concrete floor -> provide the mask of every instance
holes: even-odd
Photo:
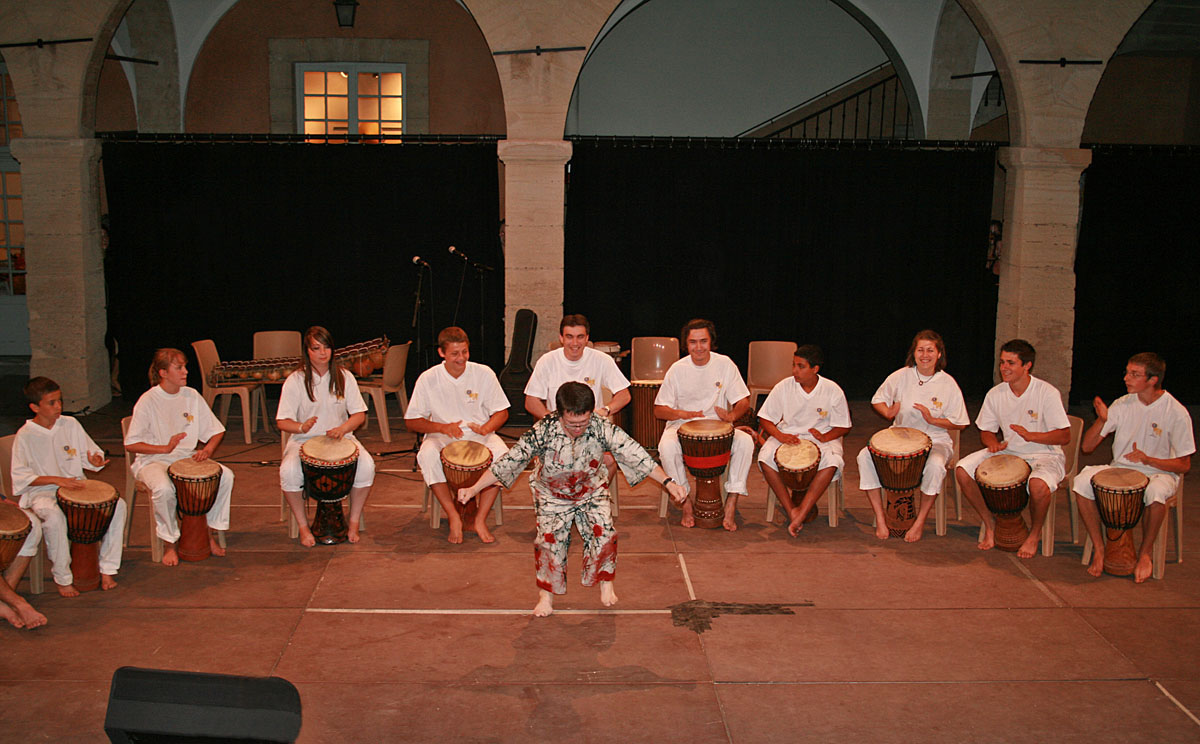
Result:
[[[765,483],[754,471],[736,534],[680,528],[677,509],[660,521],[655,488],[622,484],[617,608],[602,609],[597,589],[578,586],[579,550],[573,546],[569,590],[552,619],[533,619],[532,507],[525,481],[507,495],[496,544],[451,546],[420,511],[422,491],[411,455],[380,456],[362,544],[306,549],[289,540],[279,510],[277,434],[259,431],[253,446],[244,444],[236,416],[218,457],[237,473],[227,557],[168,569],[149,561],[147,505],[138,503],[117,590],[65,600],[50,592],[29,598],[51,621],[35,632],[1,628],[0,696],[5,741],[101,741],[111,675],[121,665],[287,678],[301,691],[304,742],[381,741],[652,741],[731,742],[860,741],[884,742],[1119,741],[1200,741],[1200,559],[1176,564],[1172,538],[1165,578],[1136,587],[1130,579],[1090,578],[1079,563],[1083,547],[1071,544],[1067,502],[1058,498],[1055,555],[1027,560],[974,547],[978,521],[969,510],[940,538],[929,528],[920,544],[873,538],[866,498],[858,489],[854,455],[882,423],[863,402],[852,405],[856,428],[847,439],[846,512],[835,529],[822,516],[795,539],[765,520]],[[118,421],[130,405],[116,403],[82,420],[96,441],[117,455],[99,478],[124,488]],[[402,450],[413,438],[402,431],[383,445],[373,418],[363,439],[371,452]],[[1193,508],[1184,529],[1194,545],[1199,521]],[[1195,503],[1200,477],[1191,477],[1186,500]],[[979,446],[977,433],[967,430],[963,452]],[[6,434],[19,422],[6,416],[0,423]],[[1108,461],[1100,451],[1083,464]]]

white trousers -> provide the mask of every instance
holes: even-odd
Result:
[[[157,535],[163,540],[172,544],[178,542],[180,533],[176,511],[177,498],[174,486],[168,475],[169,463],[153,462],[147,464],[139,470],[136,477],[151,489]],[[234,478],[233,471],[221,464],[221,476],[217,495],[214,505],[207,514],[207,523],[211,529],[228,530],[229,524],[230,504]]]
[[[727,470],[726,493],[742,495],[747,494],[747,478],[753,455],[754,444],[752,437],[743,431],[735,429],[731,449],[731,455]],[[663,470],[690,494],[690,483],[678,437],[678,427],[667,426],[658,444],[659,455]]]

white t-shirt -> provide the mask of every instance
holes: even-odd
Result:
[[[88,454],[104,452],[84,430],[77,420],[68,416],[60,416],[50,430],[29,419],[18,431],[13,445],[11,467],[12,486],[16,496],[20,496],[21,507],[28,507],[26,496],[43,489],[57,489],[56,485],[35,487],[31,484],[37,477],[50,476],[83,479],[83,470],[98,471],[102,469],[92,465],[87,458]]]
[[[685,356],[670,366],[653,404],[684,410],[703,411],[702,418],[715,419],[719,418],[715,410],[718,405],[728,411],[735,403],[749,396],[749,391],[737,367],[729,357],[712,351],[708,363],[703,366],[695,365],[690,356]],[[665,422],[668,428],[676,428],[685,422],[684,418]]]
[[[811,392],[805,392],[802,385],[790,376],[776,384],[758,411],[758,417],[774,423],[783,433],[796,435],[809,440],[814,439],[808,430],[814,428],[823,433],[835,428],[851,427],[851,419],[845,395],[839,385],[825,377],[818,375],[818,381]]]
[[[424,418],[436,423],[453,423],[457,422],[483,424],[496,412],[508,408],[510,404],[494,372],[486,366],[468,361],[465,370],[457,379],[451,376],[444,363],[432,367],[421,374],[416,381],[405,415],[407,419]]]
[[[583,383],[592,389],[598,408],[603,402],[601,387],[607,387],[613,394],[629,387],[629,382],[619,370],[612,356],[585,346],[581,358],[574,362],[568,360],[562,348],[556,349],[542,356],[538,361],[524,390],[525,394],[545,401],[549,411],[557,410],[555,396],[558,388],[565,382],[574,381]]]
[[[912,407],[918,403],[926,406],[934,418],[946,418],[953,424],[965,426],[970,423],[961,391],[954,378],[944,371],[938,371],[921,385],[915,367],[904,367],[890,374],[874,394],[871,403],[889,405],[898,401],[901,405],[892,425],[917,429],[926,433],[934,443],[940,442],[948,445],[952,442],[949,430],[928,423],[920,411]]]
[[[1037,444],[1026,440],[1009,427],[1014,424],[1022,426],[1031,432],[1042,433],[1067,428],[1070,424],[1059,393],[1051,384],[1032,376],[1030,383],[1021,396],[1016,396],[1007,382],[1001,382],[988,392],[976,421],[977,427],[982,431],[999,432],[998,436],[1007,443],[1006,453],[1017,455],[1055,454],[1062,455],[1062,448],[1057,445]]]
[[[330,378],[328,373],[313,378],[313,394],[317,400],[310,400],[305,385],[305,374],[302,369],[292,372],[286,379],[281,391],[277,419],[289,419],[302,424],[313,416],[317,416],[317,421],[307,433],[292,434],[292,438],[302,442],[310,438],[324,434],[330,429],[341,425],[353,414],[367,410],[355,378],[348,370],[341,369],[344,385],[344,397],[339,399],[329,388]]]
[[[126,445],[137,443],[165,446],[176,433],[184,432],[185,436],[169,454],[138,454],[133,465],[135,473],[146,464],[154,462],[171,463],[193,454],[199,442],[207,441],[217,434],[223,433],[225,429],[199,392],[189,387],[182,387],[176,394],[169,394],[158,384],[144,393],[135,404],[129,429],[124,441]]]
[[[1139,450],[1155,458],[1166,459],[1190,455],[1196,452],[1191,418],[1185,407],[1169,393],[1164,392],[1155,402],[1148,406],[1141,403],[1136,394],[1128,394],[1117,399],[1109,408],[1108,418],[1101,430],[1102,437],[1115,432],[1112,450],[1114,465],[1136,469],[1149,475],[1167,472],[1151,466],[1121,459],[1132,450],[1132,446],[1135,442]]]

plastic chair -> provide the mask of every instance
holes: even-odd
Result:
[[[360,391],[374,403],[382,437],[385,442],[391,441],[386,399],[387,393],[394,393],[400,407],[401,418],[406,413],[408,402],[405,380],[407,362],[411,341],[403,344],[393,345],[388,349],[381,375],[363,378],[358,381]]]
[[[752,411],[757,409],[758,398],[760,394],[768,394],[778,382],[792,375],[793,354],[797,348],[797,344],[789,341],[756,341],[749,343],[747,377],[746,383],[750,393]]]
[[[241,398],[244,438],[247,444],[252,443],[251,433],[257,430],[257,409],[254,405],[255,399],[260,404],[265,426],[270,426],[262,384],[210,386],[209,379],[212,369],[220,363],[220,358],[214,343],[210,338],[191,343],[200,367],[202,382],[202,394],[206,402],[211,408],[217,397],[222,396],[222,403],[218,416],[222,425],[226,425],[231,396],[236,395]]]
[[[15,503],[19,501],[15,496],[12,484],[11,473],[12,452],[15,440],[15,434],[0,437],[0,485],[4,489],[0,496]],[[44,545],[40,545],[31,560],[28,570],[31,594],[41,594],[44,590]]]
[[[253,359],[268,359],[286,357],[299,357],[303,355],[301,333],[297,331],[262,331],[253,333]]]
[[[631,380],[663,380],[669,367],[681,357],[678,339],[674,337],[634,337],[631,343]]]
[[[1161,580],[1165,571],[1166,544],[1168,535],[1168,527],[1170,523],[1170,510],[1174,508],[1176,517],[1175,540],[1176,563],[1182,563],[1183,533],[1183,518],[1182,509],[1184,490],[1184,476],[1180,475],[1176,491],[1166,502],[1168,512],[1163,521],[1155,541],[1152,557],[1152,579]],[[1094,547],[1090,535],[1085,535],[1084,548],[1081,563],[1085,565],[1089,565]],[[1144,512],[1142,519],[1147,518]]]
[[[281,514],[280,521],[288,520],[289,538],[296,539],[299,535],[298,523],[288,504],[286,497],[281,488]],[[291,436],[290,432],[281,432],[281,460]],[[365,503],[364,508],[360,514],[359,529],[360,533],[366,531],[365,508]],[[307,495],[303,500],[307,503]]]

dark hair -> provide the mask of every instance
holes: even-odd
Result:
[[[1012,353],[1017,355],[1022,365],[1027,364],[1032,365],[1036,360],[1036,352],[1033,346],[1027,341],[1023,339],[1013,339],[1004,343],[1000,348],[1000,352]]]
[[[305,375],[305,383],[306,391],[310,400],[315,402],[313,387],[314,372],[309,352],[310,344],[317,342],[330,348],[332,353],[334,346],[332,336],[328,330],[320,326],[313,326],[305,331],[302,344],[302,368]],[[345,383],[342,373],[342,369],[335,355],[331,353],[328,370],[329,376],[329,389],[339,400],[345,396]]]
[[[945,369],[946,365],[946,353],[943,339],[940,334],[932,330],[927,329],[918,332],[913,339],[907,354],[905,362],[905,366],[915,366],[915,351],[919,341],[924,340],[933,341],[939,354],[939,357],[935,365],[935,371],[940,371]]]
[[[23,388],[23,393],[30,404],[39,405],[45,396],[61,389],[57,382],[47,377],[39,376],[27,381]]]
[[[449,344],[454,343],[465,343],[469,344],[469,340],[467,334],[462,328],[452,326],[444,329],[439,333],[437,341],[438,348],[444,351]]]
[[[590,387],[580,382],[571,381],[563,384],[558,388],[555,396],[556,408],[560,415],[564,413],[576,414],[589,413],[595,408],[595,399],[594,394]]]
[[[1155,389],[1161,389],[1163,377],[1165,376],[1166,362],[1158,354],[1151,352],[1143,352],[1133,355],[1128,361],[1129,364],[1136,364],[1144,367],[1145,373],[1147,377],[1156,377]]]
[[[564,316],[560,322],[559,329],[559,333],[561,336],[567,326],[581,326],[585,328],[585,332],[590,336],[590,325],[586,317],[581,314],[570,314]]]
[[[819,346],[812,344],[806,344],[798,347],[794,352],[794,357],[798,357],[804,359],[810,366],[819,367],[823,365],[824,361],[823,352]]]
[[[681,348],[686,352],[688,335],[694,330],[703,329],[708,332],[710,339],[710,350],[716,350],[717,346],[717,337],[714,324],[710,321],[705,319],[695,318],[687,322],[682,328],[680,334],[680,338]]]
[[[167,369],[174,360],[178,359],[186,364],[186,357],[181,350],[173,348],[168,347],[157,349],[153,355],[148,374],[151,386],[157,385],[161,382],[160,371]]]

